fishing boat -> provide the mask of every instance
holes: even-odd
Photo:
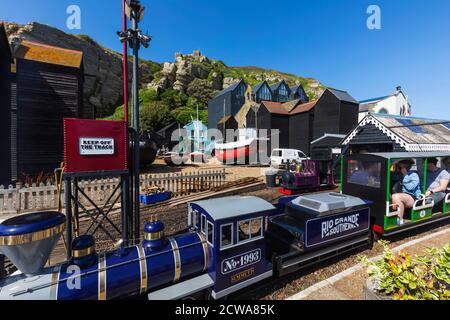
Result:
[[[171,151],[173,152],[168,152],[164,153],[161,157],[168,166],[180,166],[185,165],[188,160],[190,158],[182,153],[175,152]]]
[[[222,143],[216,143],[214,149],[214,153],[217,159],[222,163],[231,165],[236,164],[250,164],[250,162],[254,163],[258,162],[258,153],[261,152],[261,149],[264,144],[258,142],[269,139],[264,138],[258,138],[255,129],[238,129],[239,133],[237,141],[228,142]]]

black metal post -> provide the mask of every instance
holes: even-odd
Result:
[[[65,181],[65,195],[66,217],[66,238],[67,260],[70,260],[72,257],[72,252],[71,248],[72,240],[72,202],[71,204],[72,187],[71,182],[72,184],[71,178],[66,178]]]
[[[129,167],[128,184],[127,182],[128,188],[127,198],[128,202],[127,221],[128,222],[127,226],[127,230],[128,240],[136,238],[133,236],[134,230],[133,218],[134,214],[134,200],[133,202],[134,196],[134,148],[130,148],[129,155]],[[131,126],[128,133],[130,144],[130,146],[134,145],[135,141],[134,140],[134,136],[133,129]]]
[[[128,194],[129,186],[129,176],[125,175],[121,175],[121,193],[122,197],[121,202],[121,212],[122,232],[123,246],[128,246],[129,236],[129,215],[127,214],[129,209],[129,192]]]
[[[74,192],[74,202],[73,215],[75,219],[76,223],[75,228],[75,237],[77,237],[79,236],[78,231],[79,233],[79,208],[78,204],[79,196],[78,187],[79,179],[75,177],[73,181],[74,187],[73,194]]]
[[[1,254],[1,251],[0,254],[0,279],[6,276],[5,263],[5,256]]]
[[[138,31],[138,22],[136,17],[132,18],[133,38],[133,88],[133,117],[134,139],[134,200],[134,237],[137,242],[140,237],[140,208],[139,204],[140,184],[140,150],[139,146],[140,128],[139,119],[140,121],[139,112],[139,53],[140,41]]]

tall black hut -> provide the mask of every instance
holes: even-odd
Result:
[[[17,106],[17,118],[13,117],[12,128],[12,145],[16,150],[16,154],[11,153],[12,163],[11,181],[20,179],[26,176],[34,176],[40,173],[51,173],[63,161],[63,118],[83,117],[83,52],[65,49],[27,41],[22,41],[14,50],[14,56],[16,64],[15,75],[16,90],[10,112],[15,113],[14,107]]]
[[[318,101],[315,107],[314,130],[313,140],[319,139],[326,134],[346,134],[356,126],[358,122],[359,104],[352,96],[345,91],[331,88],[327,88]]]
[[[11,168],[11,157],[4,155],[9,155],[11,152],[11,115],[9,111],[10,109],[11,95],[11,66],[13,62],[11,51],[5,29],[3,24],[0,24],[0,143],[2,150],[2,155],[0,158],[0,184],[5,184],[9,183]]]

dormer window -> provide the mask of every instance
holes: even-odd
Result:
[[[283,83],[279,88],[278,94],[279,93],[280,100],[283,100],[284,101],[288,99],[288,91],[285,85]]]
[[[240,84],[237,89],[236,94],[237,97],[240,98],[245,96],[245,89],[243,85],[241,84]]]
[[[265,85],[261,87],[259,94],[259,98],[260,100],[271,101],[272,99],[272,95],[267,85]]]

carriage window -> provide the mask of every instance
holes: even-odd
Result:
[[[374,188],[380,188],[381,176],[381,162],[373,161],[349,160],[348,165],[348,183],[366,186]]]
[[[201,232],[204,234],[206,234],[206,219],[205,215],[201,215]]]
[[[246,241],[251,239],[255,239],[263,236],[263,218],[261,217],[259,218],[249,220],[241,221],[238,224],[238,241],[241,242]]]
[[[230,246],[233,245],[233,226],[232,224],[228,224],[226,225],[222,225],[221,228],[221,248],[225,248]]]
[[[207,242],[211,245],[213,245],[213,239],[214,229],[214,225],[210,222],[208,220],[207,225]]]
[[[194,226],[198,228],[202,227],[201,226],[201,214],[199,212],[195,211],[194,212]]]

